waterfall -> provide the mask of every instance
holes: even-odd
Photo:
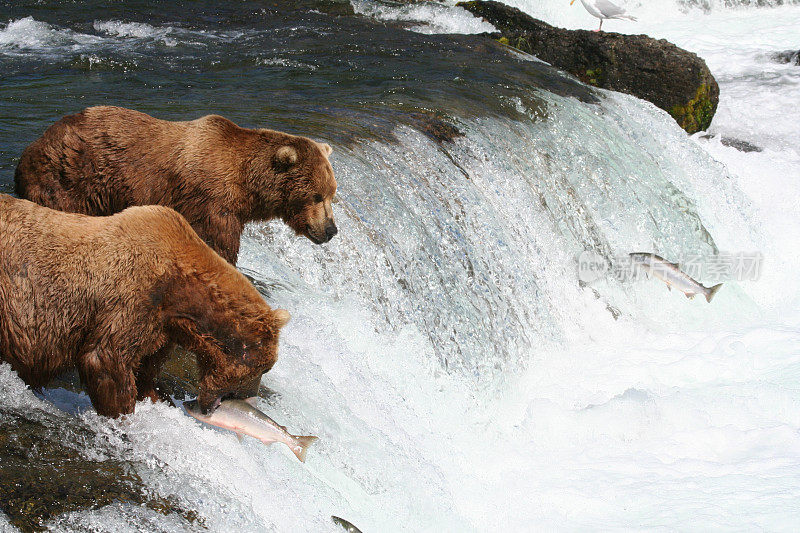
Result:
[[[800,478],[798,342],[796,259],[789,248],[800,232],[788,214],[797,191],[794,139],[796,111],[786,106],[761,130],[730,117],[746,116],[725,100],[708,136],[687,136],[664,111],[630,96],[583,87],[528,55],[512,53],[478,36],[440,34],[484,32],[484,25],[449,5],[400,6],[357,1],[357,16],[327,15],[325,4],[269,12],[226,2],[212,21],[168,10],[146,23],[118,10],[99,17],[76,8],[67,24],[33,4],[0,30],[0,66],[7,64],[13,82],[0,87],[0,109],[16,116],[16,131],[0,131],[0,155],[18,153],[61,109],[65,82],[69,106],[113,102],[177,120],[207,107],[249,126],[265,123],[332,143],[338,192],[334,205],[339,234],[323,247],[297,237],[279,221],[247,225],[238,264],[272,305],[288,309],[293,317],[281,334],[278,364],[262,380],[270,392],[259,407],[294,433],[320,436],[303,465],[286,449],[201,426],[174,406],[139,403],[134,414],[116,421],[96,416],[85,395],[54,388],[35,395],[4,365],[0,366],[0,426],[25,416],[81,429],[80,453],[88,459],[129,462],[149,492],[197,512],[199,524],[125,502],[55,516],[50,524],[60,531],[109,530],[340,531],[330,515],[345,517],[364,531],[459,531],[687,528],[784,528],[800,511],[795,500]],[[626,4],[655,18],[658,7],[670,14],[664,32],[683,37],[685,47],[708,51],[714,69],[726,54],[750,54],[745,77],[734,68],[717,70],[724,93],[757,82],[759,90],[783,84],[791,91],[797,79],[790,66],[768,66],[765,50],[734,45],[746,32],[748,2],[675,2]],[[764,255],[762,280],[727,280],[711,305],[667,289],[660,280],[614,276],[612,271],[632,252],[654,252],[670,260],[744,252]],[[579,4],[520,1],[514,5],[578,28],[590,17]],[[692,33],[705,24],[731,31],[720,51]],[[590,281],[578,274],[579,258],[587,252],[608,270]],[[761,24],[778,27],[778,16],[800,17],[794,5],[766,10]],[[762,152],[744,153],[721,143],[726,134],[760,145]],[[9,189],[14,155],[0,163],[4,191]],[[776,75],[766,81],[753,74],[757,67]],[[429,119],[449,134],[432,136]],[[710,15],[686,7],[711,4]],[[291,44],[281,32],[294,27]],[[27,114],[28,97],[39,104]]]

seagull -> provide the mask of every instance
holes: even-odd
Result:
[[[601,31],[602,25],[604,19],[628,19],[634,21],[638,20],[634,17],[626,14],[625,9],[622,8],[614,4],[608,0],[581,0],[581,2],[587,11],[594,16],[600,19],[600,27],[596,31]],[[570,5],[572,5],[576,0],[571,0]]]

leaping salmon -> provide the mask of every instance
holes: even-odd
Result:
[[[357,527],[347,520],[344,519],[337,516],[332,515],[331,518],[333,522],[345,529],[348,533],[363,533]]]
[[[203,415],[196,400],[184,402],[187,413],[201,422],[214,426],[233,431],[239,436],[244,435],[249,435],[268,445],[274,442],[282,442],[288,446],[301,462],[305,462],[306,454],[309,446],[319,438],[315,436],[296,436],[287,432],[285,427],[278,424],[268,416],[255,407],[255,397],[244,400],[230,399],[222,401],[216,409],[208,415]]]
[[[698,294],[703,294],[709,303],[722,285],[722,283],[709,287],[703,286],[681,270],[677,264],[671,263],[659,256],[651,253],[629,253],[630,257],[636,265],[641,267],[647,272],[667,283],[668,288],[674,287],[684,293],[687,298],[692,298]]]

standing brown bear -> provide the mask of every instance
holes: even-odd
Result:
[[[198,401],[204,411],[213,410],[220,400],[269,370],[276,361],[279,331],[290,318],[285,310],[272,310],[244,276],[206,245],[178,213],[162,206],[133,207],[111,217],[94,217],[60,212],[0,194],[0,361],[7,361],[27,384],[38,389],[62,371],[77,368],[97,412],[110,417],[133,412],[136,399],[157,398],[153,381],[173,344],[179,344],[196,353],[200,376]]]
[[[231,264],[236,264],[244,223],[280,218],[296,232],[319,244],[329,241],[337,232],[331,204],[337,185],[329,159],[331,148],[307,138],[265,129],[245,129],[220,116],[211,115],[185,122],[159,120],[143,113],[119,107],[98,106],[61,118],[23,152],[15,174],[15,188],[18,196],[54,209],[91,215],[111,215],[133,205],[164,205],[174,209],[183,215],[203,240]]]
[[[99,106],[63,118],[51,126],[23,152],[15,174],[15,188],[17,195],[50,208],[96,216],[113,214],[134,205],[165,205],[181,213],[205,242],[231,264],[236,264],[244,224],[250,221],[280,218],[296,232],[319,244],[329,241],[337,232],[331,204],[337,185],[329,159],[331,147],[306,138],[265,129],[245,129],[220,116],[210,115],[192,121],[178,122],[160,120],[143,113],[119,107]],[[260,379],[256,379],[241,391],[244,397],[257,394]],[[179,353],[181,366],[189,367],[185,353]]]

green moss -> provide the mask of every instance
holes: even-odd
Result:
[[[528,53],[532,53],[532,48],[526,37],[520,36],[517,40],[515,47],[518,49]]]
[[[586,70],[586,78],[584,81],[594,86],[600,86],[603,80],[603,70],[598,66],[595,70],[589,69]]]
[[[707,84],[703,83],[698,89],[694,98],[684,105],[676,105],[671,108],[669,112],[682,128],[691,134],[708,128],[714,115],[714,107],[710,95],[710,89]]]
[[[513,35],[509,36],[502,36],[496,39],[499,43],[508,46],[512,47],[524,52],[532,53],[532,49],[528,40],[524,35],[518,36]]]

